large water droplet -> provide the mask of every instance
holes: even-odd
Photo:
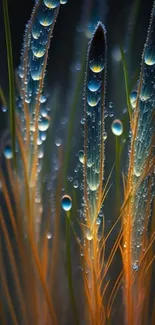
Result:
[[[140,177],[141,175],[141,171],[140,167],[135,166],[134,169],[134,174],[136,177]]]
[[[60,0],[61,5],[62,4],[66,4],[68,0]]]
[[[146,49],[144,57],[144,61],[147,65],[151,66],[155,64],[155,49],[153,48],[149,48],[151,49]]]
[[[6,159],[10,159],[13,158],[13,154],[12,149],[10,145],[6,145],[8,146],[5,146],[4,151],[4,155]]]
[[[78,154],[79,161],[83,164],[84,164],[84,151],[82,150],[80,150]]]
[[[104,62],[102,58],[98,58],[100,59],[93,59],[92,62],[91,60],[89,65],[91,70],[95,73],[99,73],[103,70],[104,66]]]
[[[93,239],[93,235],[92,230],[88,230],[86,234],[86,237],[88,241],[91,241]]]
[[[122,122],[118,119],[117,119],[113,121],[111,127],[111,129],[114,135],[119,136],[122,134],[123,130],[123,126]]]
[[[76,182],[75,180],[73,184],[74,188],[78,188],[78,184],[79,186],[77,179]]]
[[[98,93],[94,92],[88,92],[87,97],[87,104],[88,102],[89,106],[94,107],[99,103],[100,97]]]
[[[61,146],[62,142],[63,141],[59,138],[56,138],[55,143],[56,146],[59,147]]]
[[[47,8],[52,9],[56,8],[60,3],[60,0],[44,0],[44,3]]]
[[[46,7],[42,7],[38,14],[38,19],[40,24],[45,27],[49,26],[53,23],[54,17],[54,12],[52,10],[48,10]],[[44,1],[45,3],[45,0]]]
[[[36,56],[38,58],[40,58],[44,56],[46,49],[46,48],[45,44],[39,43],[38,45],[38,40],[35,42],[34,40],[31,46],[32,51],[35,57]]]
[[[38,127],[39,131],[46,131],[49,127],[50,123],[48,119],[46,118],[42,118],[38,123]]]
[[[63,209],[63,210],[68,211],[72,208],[72,201],[70,196],[68,195],[64,195],[61,200],[61,205]]]
[[[43,62],[43,58],[37,58],[34,56],[33,55],[31,62],[31,76],[34,81],[39,81],[42,77],[42,72]]]
[[[38,19],[35,19],[34,23],[33,21],[32,30],[32,35],[34,39],[38,39],[41,33],[41,30],[40,25],[38,21]]]
[[[42,103],[45,103],[47,99],[46,96],[42,95],[41,95],[39,100],[41,104]]]
[[[132,91],[130,95],[130,101],[133,108],[137,107],[136,106],[137,98],[137,91]]]
[[[91,92],[95,92],[99,89],[101,85],[101,81],[100,81],[96,79],[92,79],[94,80],[90,80],[88,83],[88,88]]]

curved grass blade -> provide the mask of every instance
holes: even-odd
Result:
[[[135,324],[141,323],[142,311],[145,304],[148,288],[144,279],[144,266],[142,267],[141,262],[149,244],[149,238],[148,225],[151,214],[151,210],[152,200],[154,196],[154,175],[153,173],[155,157],[154,145],[155,141],[154,133],[155,123],[154,117],[155,99],[154,81],[155,75],[155,56],[154,52],[155,46],[155,17],[154,15],[155,3],[154,1],[146,42],[143,53],[141,66],[141,70],[135,102],[134,109],[131,120],[131,134],[130,157],[128,175],[125,192],[125,200],[131,192],[131,196],[126,207],[123,217],[123,260],[125,284],[124,287],[124,297],[126,312],[126,323]],[[145,257],[146,266],[149,262],[148,257]],[[135,272],[138,272],[138,276],[135,280]]]

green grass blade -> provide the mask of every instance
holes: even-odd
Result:
[[[12,46],[11,37],[9,20],[8,5],[7,0],[3,0],[3,12],[4,16],[5,36],[6,41],[7,55],[8,68],[9,86],[9,96],[10,116],[10,125],[12,144],[12,148],[13,156],[14,168],[16,165],[15,144],[16,139],[15,124],[15,85],[14,74],[13,63]]]
[[[3,106],[7,107],[7,102],[3,91],[1,87],[0,88],[0,99],[2,103]]]
[[[132,110],[130,100],[129,85],[129,80],[127,66],[126,60],[125,56],[124,51],[121,45],[120,44],[120,48],[122,60],[123,67],[124,77],[125,82],[126,98],[127,104],[129,116],[131,120],[131,118]]]

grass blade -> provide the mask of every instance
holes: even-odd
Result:
[[[9,87],[9,96],[10,116],[10,126],[12,142],[12,148],[13,156],[14,168],[16,165],[15,146],[16,133],[15,130],[15,87],[14,74],[13,63],[12,46],[11,37],[9,20],[8,5],[7,0],[3,0],[3,12],[4,16],[5,36],[6,41],[7,57],[8,67]]]

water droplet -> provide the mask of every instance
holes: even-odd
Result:
[[[122,134],[123,130],[123,126],[122,122],[118,119],[117,119],[113,121],[111,127],[111,129],[114,135],[119,136]]]
[[[8,108],[6,106],[2,106],[2,112],[6,112]]]
[[[99,89],[101,85],[101,81],[100,81],[96,79],[92,79],[94,80],[90,80],[88,83],[88,88],[91,92],[95,92]]]
[[[50,123],[48,119],[46,118],[42,118],[38,123],[38,127],[39,131],[46,131],[49,127]]]
[[[45,103],[47,99],[46,98],[44,95],[41,95],[39,100],[41,104],[42,103]]]
[[[38,148],[38,157],[39,159],[43,158],[44,154],[43,148],[40,146]]]
[[[88,230],[86,234],[86,237],[88,241],[91,241],[93,238],[93,234],[91,230]]]
[[[58,147],[60,147],[62,143],[61,139],[59,138],[58,137],[55,141],[55,145]]]
[[[150,49],[146,49],[144,57],[144,61],[147,65],[151,66],[155,64],[155,49],[151,47]]]
[[[139,168],[135,166],[134,169],[134,174],[136,177],[140,177],[141,176],[141,172],[140,168]]]
[[[41,25],[45,27],[46,27],[50,26],[53,22],[54,18],[54,12],[52,10],[48,10],[47,8],[42,6],[38,14],[38,20]],[[44,0],[44,4],[46,2],[50,2],[52,1],[48,1]]]
[[[13,153],[10,145],[7,145],[4,149],[4,155],[6,159],[12,159],[13,157]]]
[[[39,58],[33,57],[31,63],[31,76],[34,81],[39,81],[42,77],[42,70],[43,58]]]
[[[137,263],[136,262],[132,264],[132,269],[136,271],[138,271],[139,268]]]
[[[78,184],[79,186],[77,179],[76,182],[75,180],[73,184],[74,188],[78,188]]]
[[[137,107],[136,106],[137,96],[137,91],[132,91],[130,95],[130,101],[133,108]]]
[[[34,39],[38,39],[41,33],[40,25],[38,21],[38,19],[35,19],[32,26],[32,35]]]
[[[113,104],[112,102],[109,102],[109,108],[112,109],[114,105]]]
[[[83,164],[84,164],[84,151],[82,150],[80,150],[78,154],[79,161]]]
[[[40,137],[42,141],[45,141],[47,137],[47,136],[46,132],[41,132]]]
[[[46,236],[47,236],[47,239],[51,239],[52,237],[52,235],[49,231]]]
[[[44,3],[47,8],[52,9],[56,8],[60,3],[60,0],[44,0]]]
[[[70,196],[68,195],[64,195],[61,200],[61,205],[63,209],[63,210],[68,211],[72,208],[72,201]]]
[[[100,95],[98,93],[94,92],[88,92],[87,97],[87,102],[89,106],[94,107],[98,104],[100,99]]]
[[[61,5],[62,4],[66,4],[68,0],[60,0]]]
[[[106,140],[107,138],[107,133],[105,131],[103,134],[103,139]]]
[[[91,70],[95,73],[99,73],[103,70],[104,66],[104,62],[102,58],[98,58],[100,59],[93,59],[92,62],[91,60],[89,65]]]
[[[99,218],[96,219],[96,224],[99,225],[101,224],[101,219]]]

